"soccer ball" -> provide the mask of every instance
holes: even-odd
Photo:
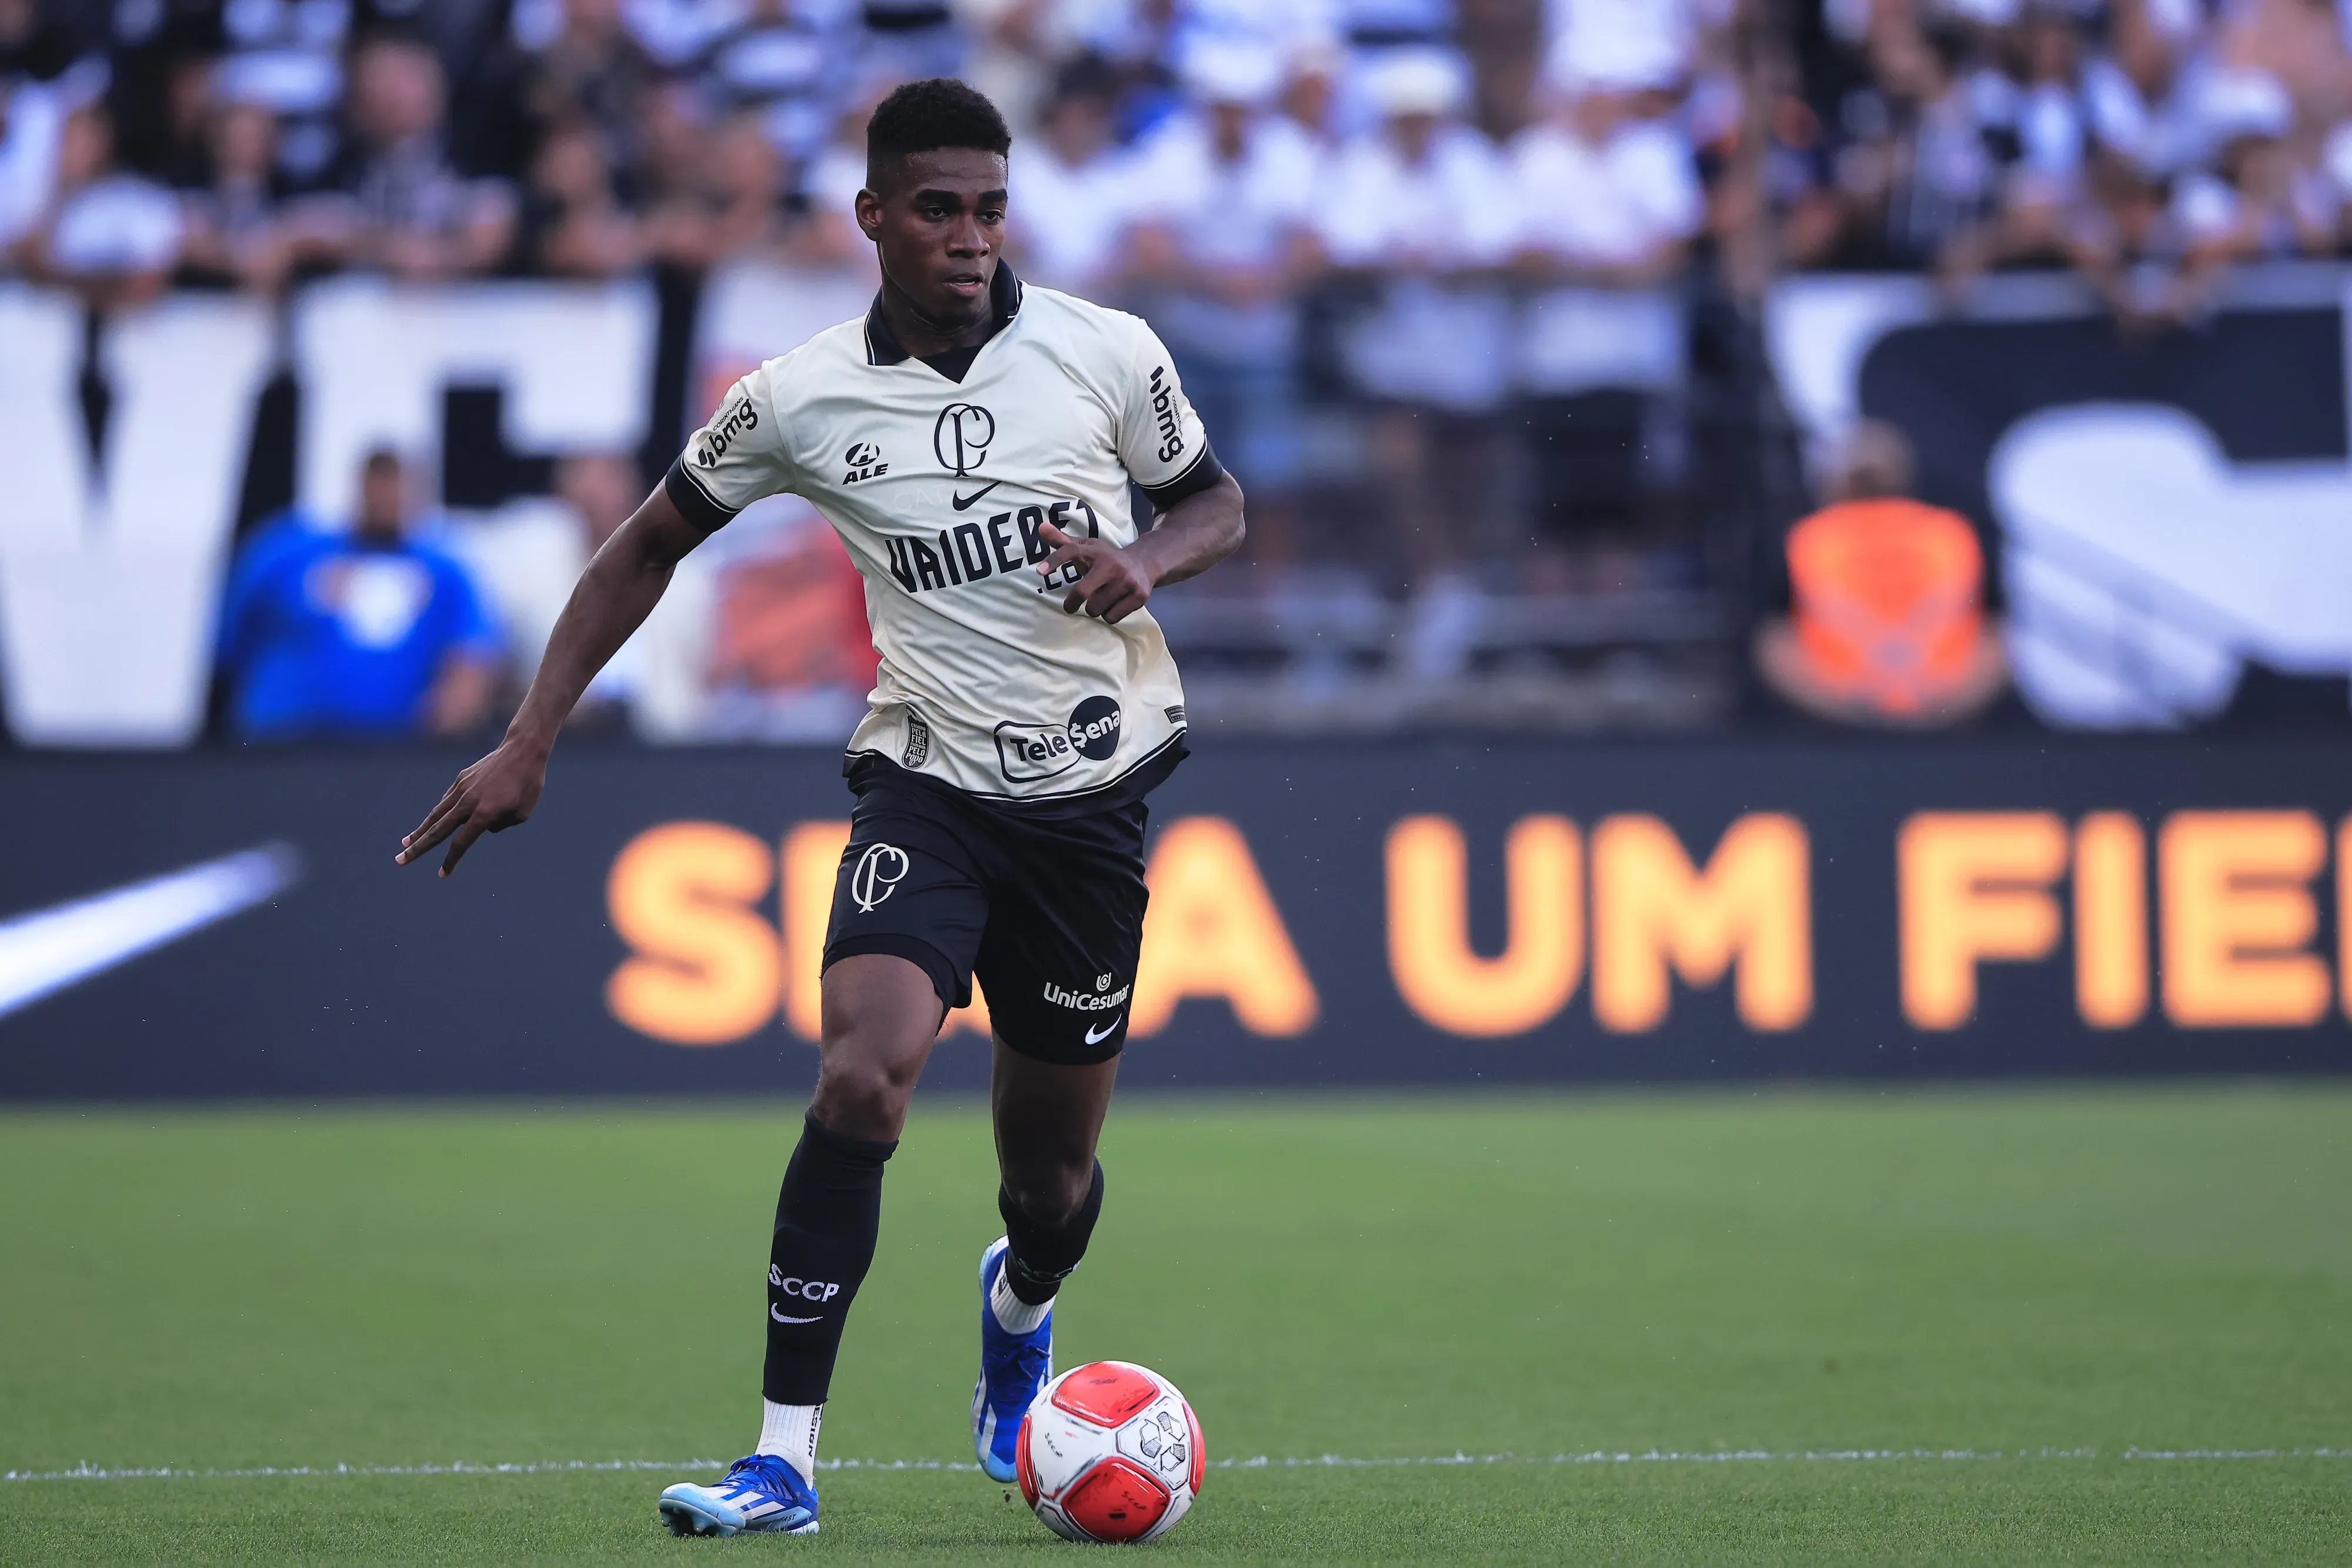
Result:
[[[1076,1542],[1131,1542],[1153,1539],[1173,1527],[1193,1502],[1204,1475],[1204,1457],[1199,1423],[1179,1389],[1142,1365],[1103,1360],[1065,1372],[1045,1385],[1024,1419],[1016,1439],[1017,1475],[1024,1498],[1042,1521],[1061,1536]]]

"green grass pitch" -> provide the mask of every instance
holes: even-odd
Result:
[[[2254,1563],[2352,1561],[2352,1092],[2303,1088],[1130,1101],[1113,1115],[1107,1218],[1060,1311],[1061,1364],[1113,1354],[1160,1368],[1195,1401],[1213,1459],[1273,1461],[1213,1469],[1195,1512],[1150,1553],[1173,1561]],[[796,1107],[723,1113],[657,1109],[35,1113],[0,1116],[0,1471],[171,1469],[195,1475],[0,1480],[0,1562],[1062,1562],[1073,1551],[969,1469],[845,1468],[825,1473],[820,1537],[672,1541],[654,1517],[666,1469],[383,1474],[387,1468],[732,1458],[754,1433],[766,1229]],[[824,1438],[828,1459],[966,1462],[977,1252],[996,1231],[987,1125],[972,1107],[920,1112],[890,1173],[881,1252],[854,1319]],[[1460,1454],[1471,1464],[1284,1465],[1286,1459],[1428,1460]],[[263,1477],[218,1472],[341,1465],[362,1473]]]

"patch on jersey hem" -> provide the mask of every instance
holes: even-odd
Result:
[[[910,769],[920,768],[927,759],[931,742],[931,731],[928,723],[918,711],[908,708],[908,714],[907,741],[901,756],[901,766]]]
[[[971,789],[934,775],[907,773],[908,778],[920,786],[945,789],[971,802],[1019,814],[1055,817],[1093,810],[1106,799],[1117,803],[1131,790],[1135,799],[1160,782],[1188,753],[1185,731],[1177,730],[1112,779],[1068,791],[1014,794]],[[906,773],[887,753],[868,748],[854,748],[844,751],[844,774],[855,782],[861,762]]]

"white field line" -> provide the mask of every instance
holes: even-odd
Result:
[[[1911,1462],[1957,1462],[2084,1460],[2104,1457],[2097,1448],[2001,1449],[1906,1448],[1803,1450],[1600,1450],[1547,1455],[1504,1453],[1382,1458],[1340,1456],[1223,1458],[1210,1462],[1215,1469],[1381,1469],[1433,1466]],[[697,1472],[723,1469],[727,1462],[710,1458],[675,1460],[623,1459],[492,1463],[457,1461],[443,1464],[274,1466],[235,1469],[177,1467],[105,1467],[84,1463],[67,1469],[0,1471],[0,1481],[110,1480],[166,1479],[227,1479],[261,1478],[492,1476],[630,1471]],[[2294,1458],[2352,1459],[2352,1448],[2147,1448],[2131,1446],[2106,1455],[2127,1461],[2241,1461]],[[852,1458],[819,1459],[819,1469],[978,1472],[973,1462]]]

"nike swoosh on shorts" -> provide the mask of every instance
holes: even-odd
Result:
[[[1101,1042],[1116,1030],[1119,1022],[1119,1017],[1116,1016],[1098,1031],[1090,1030],[1086,1037],[1086,1043],[1089,1045]]]

